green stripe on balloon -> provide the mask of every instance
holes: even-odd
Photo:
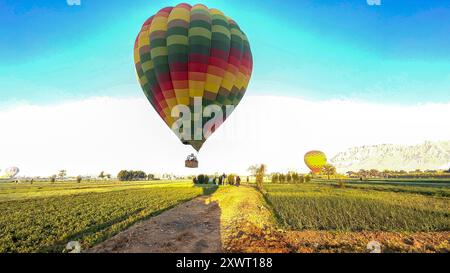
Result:
[[[236,75],[235,81],[229,95],[225,100],[225,103],[231,105],[235,105],[235,97],[237,94],[239,89],[236,86],[236,82],[238,79],[238,73],[239,69],[240,61],[242,57],[243,50],[243,46],[242,33],[239,28],[235,22],[230,22],[231,38],[231,45],[229,61],[233,60],[236,62],[232,64],[235,65],[237,70],[234,74]]]

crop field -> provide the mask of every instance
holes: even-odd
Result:
[[[214,218],[214,224],[220,227],[220,238],[223,249],[232,252],[315,252],[364,251],[369,238],[375,238],[383,242],[386,251],[402,252],[415,251],[446,252],[448,248],[450,225],[450,183],[430,181],[362,181],[315,180],[311,182],[298,184],[276,184],[265,182],[263,195],[252,184],[239,187],[229,186],[195,185],[188,181],[132,182],[98,181],[75,183],[75,182],[0,183],[0,252],[62,252],[68,241],[80,241],[83,251],[110,238],[141,220],[145,220],[177,205],[201,195],[211,195],[208,202],[216,202],[220,208]],[[174,236],[175,244],[184,237]],[[136,234],[138,243],[141,239],[142,234]],[[197,228],[203,225],[196,225],[191,228]],[[198,210],[205,209],[202,205]],[[202,223],[203,219],[196,219]]]
[[[189,182],[149,183],[143,182],[118,182],[56,183],[37,182],[33,184],[16,184],[8,183],[0,184],[0,248],[0,252],[61,252],[67,242],[73,240],[79,240],[84,249],[110,237],[140,220],[157,214],[182,202],[203,194],[208,194],[216,189],[212,186],[195,186]]]
[[[277,219],[283,227],[293,230],[320,230],[343,231],[396,231],[417,232],[450,231],[450,189],[448,184],[435,187],[424,185],[391,184],[387,183],[382,184],[362,183],[347,183],[342,187],[338,183],[328,182],[315,182],[300,184],[272,184],[266,185],[266,199],[272,207]]]
[[[399,193],[412,193],[433,196],[450,197],[450,181],[421,181],[423,182],[409,180],[409,181],[374,180],[361,182],[359,181],[352,181],[326,180],[314,180],[321,184],[336,186],[340,183],[345,183],[345,188],[352,189],[358,189],[374,191],[396,192]]]

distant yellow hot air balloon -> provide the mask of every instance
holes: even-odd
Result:
[[[327,164],[327,160],[326,156],[323,152],[314,150],[315,151],[310,151],[305,154],[304,159],[305,164],[306,164],[311,171],[315,174],[319,173],[322,170],[323,166]]]

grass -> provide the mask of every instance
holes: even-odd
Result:
[[[263,196],[255,187],[244,185],[238,187],[234,186],[222,186],[209,198],[211,202],[217,202],[220,207],[221,212],[220,221],[220,231],[223,250],[226,252],[284,252],[290,251],[281,237],[273,234],[271,229],[276,228],[276,220],[270,208],[265,201]]]
[[[390,183],[415,184],[425,183],[428,184],[447,184],[447,187],[448,186],[450,182],[450,178],[444,178],[436,177],[434,178],[371,178],[363,179],[362,181],[358,178],[345,178],[344,180],[348,182],[357,182],[362,183],[371,182]],[[313,181],[322,181],[329,180],[325,177],[321,178],[313,179]],[[332,177],[331,180],[339,180],[337,179]]]
[[[261,227],[268,225],[275,224],[275,220],[273,216],[266,205],[263,197],[258,190],[257,192],[254,187],[244,186],[237,187],[228,185],[219,187],[217,191],[211,196],[211,201],[217,201],[221,209],[221,220],[223,232],[226,232],[227,227],[229,227],[233,221],[243,221],[248,222],[256,226]]]
[[[388,180],[380,181],[364,181],[360,182],[340,180],[316,180],[317,183],[331,185],[338,185],[342,183],[348,188],[358,189],[370,191],[383,191],[387,192],[408,193],[420,194],[424,195],[433,196],[450,197],[450,182],[445,183],[443,182],[430,184],[429,182],[420,182],[414,181],[404,182],[400,182]]]
[[[182,202],[203,194],[211,193],[215,188],[211,186],[194,186],[188,182],[154,183],[132,182],[92,183],[43,183],[37,182],[32,185],[6,183],[0,185],[0,248],[0,252],[60,252],[68,241],[79,240],[84,249],[112,236],[136,222],[161,212]]]
[[[213,186],[194,186],[190,181],[162,182],[107,182],[103,181],[75,183],[71,182],[37,182],[30,184],[0,183],[0,252],[61,252],[67,242],[73,240],[80,241],[84,249],[105,240],[139,221],[160,213],[180,203],[200,195],[215,192],[208,200],[219,204],[221,211],[220,221],[222,241],[226,251],[289,251],[289,245],[283,241],[283,235],[271,230],[267,227],[281,228],[295,232],[299,230],[308,232],[323,231],[328,234],[361,234],[357,231],[377,232],[384,231],[417,232],[450,231],[450,183],[431,184],[427,182],[389,181],[347,181],[341,186],[338,180],[315,180],[314,182],[299,184],[278,184],[266,183],[264,197],[252,187],[244,186],[239,187],[227,186],[217,188]]]
[[[115,191],[129,189],[140,189],[158,186],[167,186],[168,181],[144,181],[140,182],[132,181],[134,182],[106,181],[93,181],[77,183],[75,182],[58,182],[53,183],[49,182],[36,182],[32,184],[28,183],[14,184],[16,183],[0,183],[0,202],[3,201],[24,199],[60,196],[84,193],[105,192]],[[173,187],[191,185],[191,181],[171,181],[170,184]]]
[[[274,184],[266,185],[266,199],[273,208],[280,224],[287,228],[297,230],[322,230],[345,231],[406,231],[410,232],[425,231],[450,231],[450,199],[448,195],[448,189],[430,187],[387,185],[372,185],[368,184],[358,185],[347,183],[343,189],[334,183],[322,183],[291,184]]]

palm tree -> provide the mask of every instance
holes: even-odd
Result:
[[[391,176],[391,171],[386,169],[385,171],[384,169],[382,173],[384,178],[389,178],[390,174]]]
[[[361,168],[358,172],[358,175],[360,178],[361,181],[364,177],[364,179],[367,177],[368,173],[366,170],[362,169]]]
[[[67,173],[66,170],[60,170],[58,174],[58,176],[59,176],[61,180],[65,177]]]
[[[324,174],[328,176],[328,180],[330,180],[330,176],[336,174],[336,169],[333,165],[329,164],[327,164],[323,166],[322,171]]]
[[[379,171],[375,169],[371,169],[369,172],[370,176],[374,178],[374,177],[378,177],[379,175]]]
[[[279,174],[276,173],[272,174],[272,178],[271,182],[274,183],[278,183],[279,179],[278,180],[278,175]]]
[[[263,189],[263,182],[266,171],[267,170],[266,165],[262,164],[257,168],[256,177],[256,181],[257,187],[261,192]]]
[[[259,166],[257,165],[253,165],[249,166],[247,170],[250,174],[252,176],[256,176]]]

